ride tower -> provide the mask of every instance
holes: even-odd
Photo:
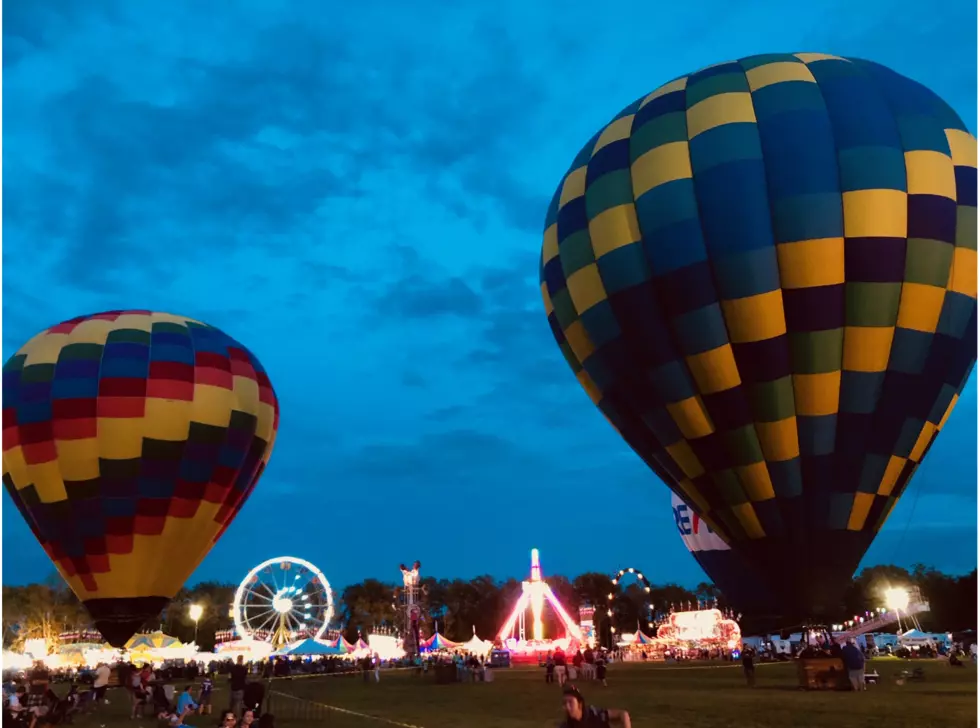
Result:
[[[402,646],[406,654],[413,657],[419,654],[419,650],[421,643],[420,628],[422,616],[420,576],[420,561],[416,560],[410,569],[403,564],[399,565],[403,579],[403,586],[402,595],[405,614],[405,627]]]

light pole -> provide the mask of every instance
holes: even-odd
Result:
[[[195,625],[194,642],[197,643],[199,621],[204,612],[203,606],[199,604],[192,604],[189,608],[189,615]]]

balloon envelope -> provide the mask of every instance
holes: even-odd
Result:
[[[278,424],[278,403],[268,378],[255,356],[220,330],[187,318],[145,311],[117,311],[72,319],[36,335],[5,363],[3,370],[3,482],[24,518],[109,643],[119,648],[174,596],[241,508],[268,462]]]
[[[773,600],[767,585],[779,575],[760,575],[745,561],[745,557],[733,549],[723,540],[677,494],[671,492],[671,503],[674,520],[679,534],[685,546],[714,585],[720,589],[727,603],[740,613],[755,614],[764,613]]]
[[[927,88],[875,63],[812,53],[762,55],[716,65],[674,80],[630,105],[586,144],[562,180],[547,214],[540,272],[545,308],[553,334],[583,388],[633,450],[758,572],[774,575],[772,616],[817,616],[834,609],[854,570],[948,417],[976,361],[976,141],[953,110]]]

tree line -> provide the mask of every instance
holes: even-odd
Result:
[[[608,642],[613,629],[629,633],[639,628],[653,633],[650,623],[671,610],[717,604],[726,609],[725,597],[712,583],[702,583],[692,590],[675,584],[652,585],[649,593],[636,582],[614,586],[608,574],[590,572],[570,580],[560,575],[546,578],[554,593],[573,617],[583,604],[595,607],[594,623],[600,638]],[[977,628],[977,570],[963,576],[950,576],[930,567],[917,566],[910,570],[888,564],[866,568],[854,578],[841,606],[838,622],[883,606],[882,595],[886,587],[917,587],[930,605],[931,610],[918,618],[926,631],[960,631]],[[484,639],[493,639],[521,594],[521,582],[515,579],[498,580],[486,574],[469,580],[426,577],[421,580],[426,634],[437,628],[449,640],[464,641],[475,632]],[[3,587],[3,646],[21,646],[26,639],[39,638],[54,640],[60,633],[90,629],[88,613],[56,573],[42,583]],[[181,590],[155,623],[144,625],[147,630],[159,629],[184,641],[194,640],[195,626],[189,615],[190,604],[200,604],[204,610],[197,626],[198,642],[205,651],[214,648],[215,632],[233,627],[230,609],[238,585],[204,582]],[[397,607],[397,585],[372,578],[347,586],[335,600],[335,626],[351,641],[376,629],[401,630],[404,610]],[[544,616],[546,635],[562,631],[556,615],[547,607]],[[752,623],[743,622],[743,632],[752,633]]]

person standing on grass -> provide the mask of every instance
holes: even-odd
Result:
[[[856,645],[854,638],[849,638],[841,653],[845,669],[847,670],[849,680],[854,691],[863,691],[866,689],[865,682],[865,658],[863,652]]]
[[[205,675],[201,683],[198,703],[199,705],[199,713],[202,715],[211,715],[211,707],[213,683],[210,677]]]
[[[107,663],[100,662],[97,667],[93,685],[94,691],[94,698],[96,702],[108,702],[105,697],[110,677],[110,669]]]
[[[750,687],[755,687],[755,654],[753,648],[746,646],[741,655],[741,659],[743,670],[747,685]]]
[[[237,719],[241,714],[244,708],[244,694],[247,682],[247,669],[244,663],[244,657],[239,654],[236,664],[232,665],[230,672],[230,709]]]
[[[586,706],[582,694],[573,686],[569,685],[563,689],[563,707],[565,711],[565,719],[558,728],[609,728],[613,725],[618,725],[624,728],[631,728],[631,720],[628,712],[624,710],[612,709],[603,709],[592,706]]]
[[[554,658],[556,675],[559,686],[563,686],[566,682],[567,670],[566,657],[564,652],[560,647],[555,651]]]
[[[601,651],[595,658],[595,665],[596,679],[602,683],[603,687],[607,687],[607,676],[606,678],[607,662],[606,655]]]

